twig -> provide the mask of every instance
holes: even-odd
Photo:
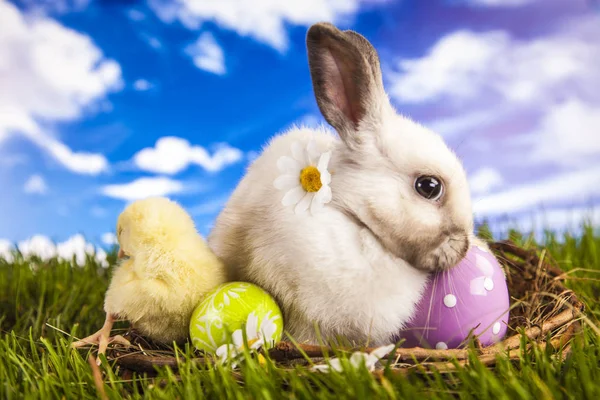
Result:
[[[524,335],[531,340],[536,339],[537,337],[545,335],[557,328],[563,326],[578,316],[576,315],[578,307],[574,305],[574,309],[568,309],[548,320],[542,323],[541,327],[537,326],[532,327],[524,331]],[[506,349],[512,349],[520,347],[521,335],[517,334],[512,336],[497,344],[491,347],[485,348],[483,349],[483,353],[497,353]]]
[[[492,249],[497,251],[501,251],[511,253],[527,262],[535,265],[539,265],[540,259],[535,250],[530,250],[522,248],[517,245],[511,241],[507,240],[503,241],[495,242],[489,244]],[[561,269],[554,266],[548,263],[544,263],[546,272],[555,277],[560,275],[564,273]]]
[[[398,362],[422,361],[430,359],[468,359],[470,351],[466,349],[449,349],[445,350],[429,349],[418,347],[411,348],[400,348],[396,349],[395,356]],[[270,351],[270,356],[277,361],[286,361],[304,357],[299,350],[300,349],[310,357],[324,357],[326,353],[331,353],[332,349],[322,346],[299,344],[297,347],[288,342],[279,342],[274,349]],[[575,318],[575,310],[568,309],[543,323],[541,327],[536,326],[528,329],[524,332],[525,336],[532,340],[553,330],[564,325]],[[520,348],[521,334],[516,334],[497,344],[492,346],[475,349],[482,355],[495,355],[510,349]],[[363,351],[370,352],[375,348],[368,348]],[[343,351],[353,351],[348,349],[339,349]]]

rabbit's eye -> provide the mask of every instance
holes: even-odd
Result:
[[[438,178],[431,176],[421,176],[416,179],[415,184],[415,189],[419,195],[427,199],[436,201],[440,199],[443,193],[443,186],[442,182]]]

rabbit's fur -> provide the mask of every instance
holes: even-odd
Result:
[[[336,130],[341,140],[324,129],[295,128],[273,139],[250,167],[217,220],[208,242],[228,269],[230,279],[253,282],[271,293],[282,307],[288,332],[297,341],[317,343],[316,327],[324,340],[334,339],[338,335],[360,344],[368,343],[375,345],[389,343],[412,315],[423,291],[429,272],[452,267],[464,256],[472,240],[473,223],[469,191],[463,166],[439,136],[395,112],[384,91],[377,53],[366,39],[354,32],[337,30],[332,24],[322,23],[310,27],[307,38],[310,69],[318,105],[325,118]],[[323,152],[331,150],[332,199],[320,213],[296,215],[293,207],[284,207],[281,202],[284,193],[272,185],[280,173],[276,165],[280,157],[289,156],[292,142],[300,142],[304,147],[312,137]],[[444,184],[444,193],[439,201],[425,199],[415,192],[415,178],[424,175],[438,177]]]

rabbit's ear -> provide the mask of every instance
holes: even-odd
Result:
[[[376,51],[366,38],[353,31],[341,31],[331,24],[327,23],[319,23],[310,27],[307,34],[308,59],[315,96],[319,107],[325,119],[335,128],[346,143],[360,141],[356,134],[358,125],[367,118],[372,118],[376,122],[380,119],[383,102],[388,103],[383,86],[379,58]]]

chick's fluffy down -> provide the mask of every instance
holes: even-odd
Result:
[[[166,343],[174,341],[181,342],[187,338],[191,314],[207,292],[225,281],[225,273],[222,265],[196,230],[190,217],[172,201],[163,205],[159,203],[160,209],[153,209],[152,203],[137,205],[139,209],[127,214],[128,209],[122,214],[130,218],[120,218],[119,237],[121,246],[129,257],[116,268],[105,298],[105,311],[130,321],[135,329],[151,339]],[[170,212],[169,207],[178,207]]]

